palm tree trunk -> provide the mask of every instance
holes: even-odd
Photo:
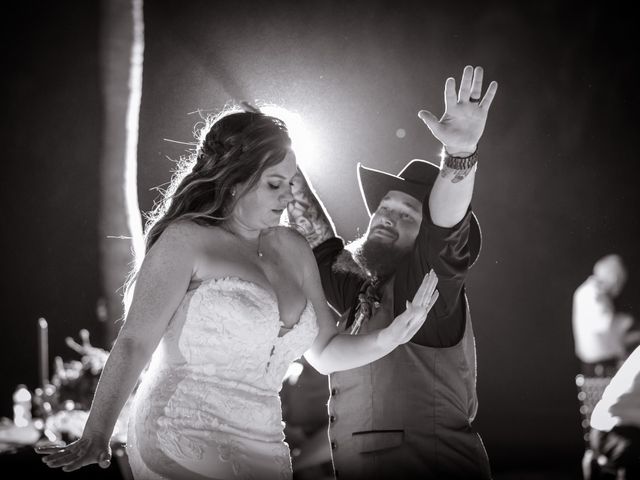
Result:
[[[110,344],[115,339],[123,313],[122,287],[130,270],[136,252],[141,253],[142,237],[142,221],[138,204],[137,187],[137,160],[138,122],[141,96],[144,41],[143,5],[142,0],[102,0],[100,43],[100,60],[104,114],[104,124],[102,155],[100,162],[101,201],[99,218],[101,278],[103,296],[98,302],[98,317],[104,322],[106,342]]]

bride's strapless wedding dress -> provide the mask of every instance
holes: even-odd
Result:
[[[283,379],[290,364],[310,347],[318,331],[313,305],[308,300],[297,324],[282,336],[277,299],[274,293],[255,283],[234,277],[207,280],[187,292],[157,349],[135,395],[129,419],[127,451],[135,479],[291,479],[292,473],[289,449],[284,439],[281,405],[279,394]]]

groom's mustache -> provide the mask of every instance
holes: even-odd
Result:
[[[382,231],[386,232],[395,239],[396,239],[400,236],[396,230],[389,227],[381,226],[379,226],[374,228],[371,230],[371,234],[377,231]]]

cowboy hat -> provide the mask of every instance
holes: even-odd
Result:
[[[403,168],[397,176],[378,170],[365,167],[360,163],[356,166],[361,194],[370,217],[375,212],[385,195],[392,190],[403,192],[417,199],[421,202],[428,196],[440,170],[439,166],[424,160],[414,159]],[[481,231],[475,215],[472,211],[469,236],[470,260],[470,266],[477,260],[481,245]]]

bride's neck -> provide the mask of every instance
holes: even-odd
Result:
[[[221,226],[235,236],[239,237],[245,241],[253,243],[258,241],[260,234],[261,229],[247,226],[247,225],[237,220],[238,219],[231,218]]]

